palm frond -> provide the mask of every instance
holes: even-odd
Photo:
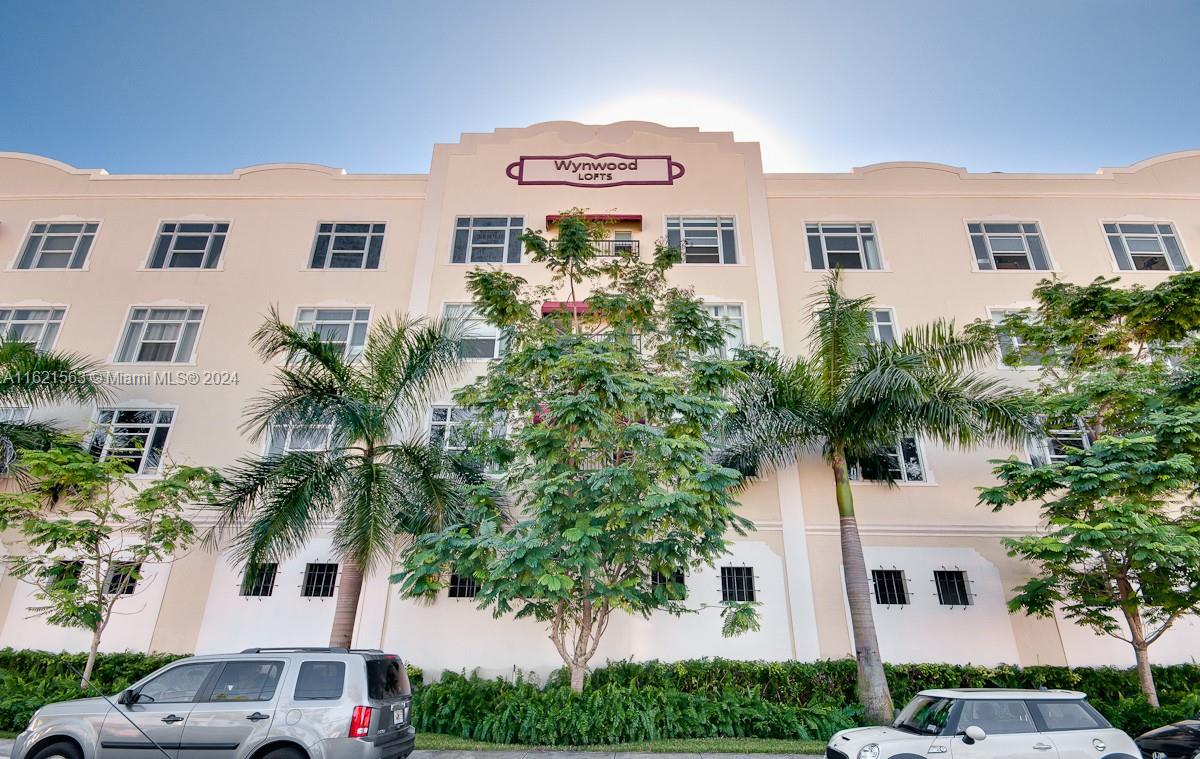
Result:
[[[439,320],[387,315],[372,328],[362,356],[372,393],[378,397],[391,423],[398,428],[424,412],[433,396],[447,387],[461,369],[460,342],[463,336],[463,325],[452,320]]]
[[[810,336],[812,345],[811,362],[820,367],[822,376],[821,391],[829,398],[835,397],[848,377],[852,375],[857,361],[869,343],[871,297],[852,298],[842,292],[840,270],[834,269],[814,293],[809,305],[813,315]]]
[[[111,399],[111,390],[100,380],[102,363],[78,354],[38,350],[34,345],[18,340],[0,340],[0,404],[34,406],[59,403],[79,403],[105,402]]]

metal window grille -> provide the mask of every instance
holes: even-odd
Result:
[[[686,599],[686,578],[683,570],[675,570],[668,574],[657,570],[651,570],[651,590],[653,591],[659,588],[663,588],[669,600],[680,601]],[[684,585],[682,589],[677,588]]]
[[[753,567],[745,566],[725,566],[720,568],[722,602],[752,602],[756,601],[755,582]]]
[[[448,588],[448,594],[450,598],[472,598],[476,596],[479,590],[479,583],[473,578],[469,576],[456,573],[452,573],[450,577]]]
[[[106,594],[111,595],[132,595],[136,590],[141,566],[141,562],[119,562],[112,565],[109,570],[106,583]]]
[[[907,605],[910,601],[903,571],[898,569],[879,569],[871,571],[876,603],[880,605]]]
[[[241,597],[270,597],[273,593],[278,567],[277,563],[271,562],[270,563],[248,564],[244,570],[240,593]]]
[[[964,571],[958,570],[934,570],[934,581],[940,605],[948,606],[968,606],[972,604],[972,595],[969,589],[969,582]]]
[[[307,563],[302,588],[302,596],[310,598],[326,598],[334,595],[338,570],[338,563]]]

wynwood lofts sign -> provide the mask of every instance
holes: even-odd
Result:
[[[684,166],[667,155],[651,156],[635,156],[612,153],[594,154],[581,153],[563,156],[524,156],[507,166],[506,174],[522,185],[560,185],[601,188],[628,185],[671,185],[684,174]]]

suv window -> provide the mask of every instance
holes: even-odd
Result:
[[[383,700],[395,699],[405,697],[411,694],[406,669],[400,659],[395,657],[367,658],[368,697],[372,699]]]
[[[306,661],[301,664],[294,693],[294,700],[336,700],[342,696],[345,676],[345,663],[340,661]]]
[[[213,702],[269,701],[273,698],[283,666],[282,661],[235,661],[226,663],[206,701]]]
[[[214,662],[200,662],[202,663],[185,664],[169,669],[146,683],[138,691],[138,702],[155,703],[186,703],[194,701],[200,689],[218,664]]]
[[[1059,731],[1107,728],[1108,724],[1091,706],[1081,701],[1031,701],[1030,705],[1042,724],[1042,731]]]
[[[959,722],[959,730],[964,729],[969,726],[978,726],[989,734],[1014,734],[1038,732],[1028,708],[1024,701],[1008,700],[982,700],[964,699]]]

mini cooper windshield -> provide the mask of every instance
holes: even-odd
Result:
[[[917,696],[909,702],[893,723],[893,728],[922,735],[939,735],[945,726],[954,703],[953,699],[924,696]]]

